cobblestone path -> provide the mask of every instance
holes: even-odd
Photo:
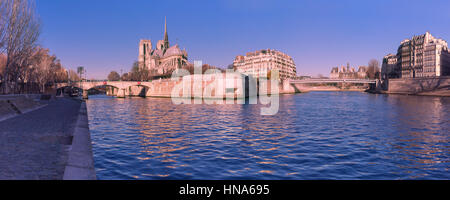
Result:
[[[52,180],[57,179],[62,179],[66,163],[74,129],[81,103],[79,100],[66,98],[49,101],[48,106],[4,121],[0,122],[0,179]]]

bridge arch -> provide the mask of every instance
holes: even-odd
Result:
[[[66,85],[57,85],[56,88],[56,96],[61,96],[65,94],[68,95],[72,95],[76,92],[77,93],[79,93],[83,91],[83,89],[76,86],[68,85],[68,84]]]
[[[126,95],[129,96],[135,96],[146,97],[148,92],[151,88],[151,86],[146,84],[143,84],[138,82],[135,84],[130,84],[127,88],[126,87],[127,91]]]
[[[81,85],[84,90],[87,90],[94,87],[108,86],[114,88],[114,91],[110,92],[113,94],[110,96],[115,96],[123,98],[127,96],[138,96],[145,97],[147,96],[147,92],[151,90],[152,88],[152,84],[151,82],[137,81],[98,81],[94,82],[82,82]]]

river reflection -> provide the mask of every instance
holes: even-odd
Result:
[[[260,116],[261,105],[173,105],[170,99],[148,98],[117,99],[104,96],[93,96],[87,101],[97,174],[99,179],[446,179],[450,177],[448,170],[449,156],[450,98],[385,95],[374,95],[356,92],[314,92],[312,93],[280,96],[280,112],[273,116]]]

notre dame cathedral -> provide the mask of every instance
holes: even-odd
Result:
[[[180,49],[178,45],[170,46],[169,41],[167,29],[167,21],[165,21],[165,28],[164,39],[158,41],[155,50],[153,47],[151,40],[141,40],[139,46],[139,56],[138,60],[140,64],[140,67],[143,67],[149,70],[151,73],[159,75],[164,75],[182,67],[188,64],[188,56],[186,51]]]

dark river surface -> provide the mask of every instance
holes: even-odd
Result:
[[[378,95],[355,92],[312,92],[303,94],[280,96],[280,106],[278,114],[273,116],[261,116],[260,109],[266,105],[174,105],[170,99],[156,98],[137,98],[117,99],[105,96],[91,96],[87,102],[90,128],[92,136],[95,165],[98,179],[261,179],[450,179],[450,98],[392,95]]]

